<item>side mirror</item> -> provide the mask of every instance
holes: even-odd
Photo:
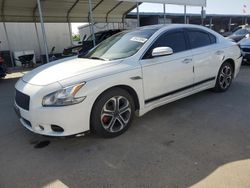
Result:
[[[165,56],[173,54],[173,49],[169,47],[156,47],[158,48],[154,48],[152,52],[152,57]]]

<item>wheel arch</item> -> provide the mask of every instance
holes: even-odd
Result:
[[[133,99],[135,107],[136,112],[138,110],[140,110],[140,104],[138,95],[135,89],[130,86],[126,85],[116,85],[114,86],[113,86],[104,90],[105,91],[101,92],[95,100],[93,104],[92,108],[91,112],[92,111],[95,104],[100,97],[106,92],[113,89],[118,88],[123,89],[129,93]]]
[[[230,63],[232,65],[233,69],[233,73],[235,73],[235,61],[233,59],[229,58],[225,60],[224,60],[222,64],[226,62]]]
[[[90,120],[93,112],[93,110],[95,105],[99,98],[105,93],[110,90],[117,88],[123,89],[129,93],[132,97],[134,102],[135,107],[135,111],[139,111],[140,109],[140,104],[138,95],[135,89],[130,86],[126,85],[116,85],[106,89],[98,95],[93,104],[91,108],[90,118]],[[92,124],[90,121],[90,130],[94,130],[92,126]]]

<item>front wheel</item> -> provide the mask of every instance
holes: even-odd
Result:
[[[108,91],[104,93],[98,98],[93,107],[93,109],[91,115],[91,127],[95,133],[102,137],[115,137],[120,135],[126,131],[129,127],[131,124],[134,114],[135,109],[133,99],[126,90],[120,89],[121,88],[116,88]]]
[[[233,69],[232,65],[228,62],[224,62],[226,63],[223,63],[219,71],[217,78],[216,84],[214,90],[217,92],[223,92],[227,90],[231,85],[233,78]]]

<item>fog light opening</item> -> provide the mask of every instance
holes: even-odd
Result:
[[[44,131],[44,127],[41,125],[39,125],[40,130]]]
[[[51,129],[55,132],[61,132],[59,133],[64,132],[64,129],[61,127],[57,125],[51,125]]]

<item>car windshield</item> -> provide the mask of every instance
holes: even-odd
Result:
[[[117,34],[107,39],[101,43],[95,48],[86,55],[85,58],[95,59],[110,60],[122,59],[134,55],[146,42],[157,30],[158,29],[142,29],[144,30],[127,31]]]
[[[241,29],[237,30],[234,34],[235,35],[244,35],[248,33],[248,30],[246,29]]]

